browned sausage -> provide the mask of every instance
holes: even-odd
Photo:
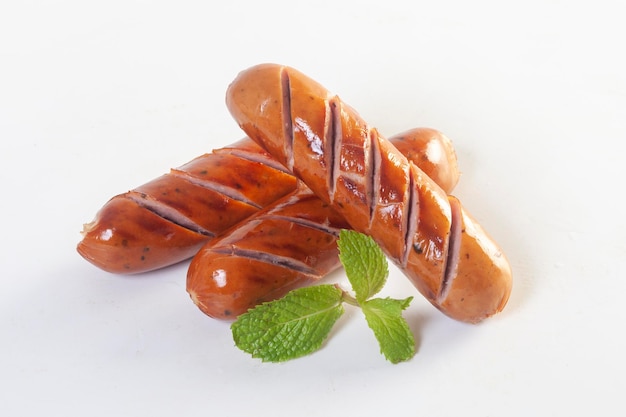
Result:
[[[93,221],[84,225],[81,240],[77,247],[78,253],[93,264],[108,272],[122,274],[136,274],[165,267],[192,257],[206,242],[230,227],[296,189],[296,179],[248,137],[231,145],[198,157],[178,168],[130,191],[111,198],[98,212]],[[407,131],[395,144],[410,149],[424,149],[419,156],[425,169],[442,176],[441,181],[449,181],[457,175],[455,161],[447,161],[443,158],[455,157],[450,140],[434,129],[420,128]]]
[[[241,222],[221,236],[206,243],[194,257],[189,267],[187,277],[187,290],[195,304],[207,315],[221,319],[233,319],[258,304],[281,297],[291,290],[317,281],[340,266],[336,241],[340,230],[349,227],[343,217],[316,196],[307,187],[303,186],[276,203]],[[417,128],[392,137],[390,141],[414,162],[425,169],[448,193],[456,185],[459,175],[454,150],[449,139],[435,129]]]
[[[455,197],[450,197],[422,171],[407,159],[352,109],[318,83],[293,68],[272,64],[262,64],[241,72],[227,89],[226,101],[230,112],[244,131],[305,183],[317,196],[337,210],[355,230],[372,236],[391,260],[402,270],[416,287],[433,305],[454,319],[475,323],[502,310],[508,300],[512,285],[512,275],[508,261],[496,244],[465,211]]]
[[[296,189],[296,179],[248,137],[231,145],[201,156],[170,172],[130,191],[113,197],[99,211],[92,222],[84,225],[82,238],[77,247],[78,253],[93,264],[106,271],[121,274],[134,274],[161,268],[192,257],[203,244],[228,228]]]

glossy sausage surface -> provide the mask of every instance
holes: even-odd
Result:
[[[272,64],[261,64],[241,72],[229,86],[226,97],[228,109],[243,130],[307,185],[318,197],[338,211],[355,230],[372,236],[391,260],[402,270],[421,293],[437,308],[454,319],[475,323],[502,310],[507,302],[512,286],[512,275],[508,261],[497,245],[471,217],[454,197],[450,197],[431,179],[405,157],[352,109],[318,83],[293,68]]]
[[[297,180],[248,137],[231,145],[198,157],[178,168],[130,191],[113,197],[100,209],[92,221],[84,225],[81,240],[77,246],[78,253],[91,263],[108,272],[120,274],[136,274],[164,267],[192,257],[205,243],[230,227],[296,189]]]
[[[192,260],[187,275],[187,290],[192,300],[205,314],[218,319],[233,319],[258,304],[282,297],[291,290],[317,281],[340,266],[336,241],[341,229],[350,228],[349,224],[328,204],[319,199],[304,185],[295,191],[238,224],[221,236],[205,244]],[[434,180],[438,182],[449,192],[456,184],[459,176],[456,157],[450,140],[437,130],[417,127],[390,138],[391,142],[414,162],[425,169]]]

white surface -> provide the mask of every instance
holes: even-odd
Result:
[[[618,1],[413,1],[374,1],[258,2],[145,1],[83,2],[4,2],[0,7],[0,156],[2,237],[0,295],[0,415],[126,416],[383,415],[398,409],[425,416],[622,415],[626,343],[623,336],[626,256],[621,196],[625,176],[626,100],[625,28]],[[311,356],[284,364],[263,364],[234,348],[228,325],[204,317],[184,292],[186,264],[138,277],[116,277],[92,267],[74,251],[82,227],[109,197],[141,184],[202,153],[243,137],[224,105],[224,91],[238,71],[261,62],[278,62],[298,68],[334,91],[387,136],[417,125],[438,128],[455,141],[463,176],[455,194],[497,240],[513,263],[515,285],[506,311],[478,326],[462,325],[444,317],[424,301],[397,270],[392,272],[387,294],[417,296],[406,314],[419,339],[418,354],[410,362],[393,366],[384,360],[358,311],[350,310],[323,350]]]

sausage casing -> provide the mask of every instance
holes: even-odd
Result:
[[[402,270],[421,293],[437,308],[454,319],[475,323],[502,310],[509,297],[512,285],[512,273],[508,262],[497,245],[471,218],[456,199],[449,199],[444,191],[363,120],[357,112],[318,83],[293,68],[272,64],[261,64],[240,72],[227,89],[226,100],[229,111],[244,131],[307,185],[318,197],[338,211],[355,230],[372,236],[391,260]]]

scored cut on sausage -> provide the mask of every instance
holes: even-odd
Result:
[[[508,301],[512,286],[512,273],[507,259],[493,239],[481,228],[454,197],[450,197],[431,179],[405,157],[373,128],[368,125],[356,111],[315,81],[293,68],[274,64],[261,64],[240,72],[227,89],[226,104],[233,117],[244,131],[307,185],[318,197],[338,211],[355,230],[369,235],[378,243],[389,258],[402,270],[421,293],[437,308],[454,319],[475,323],[502,310]]]
[[[351,228],[344,218],[327,203],[319,199],[305,186],[301,184],[298,189],[241,222],[220,236],[206,243],[192,259],[187,274],[187,290],[191,298],[201,311],[216,319],[232,319],[261,303],[282,297],[290,290],[316,282],[340,266],[337,243],[340,230]],[[449,139],[438,130],[427,128],[414,128],[392,137],[389,141],[422,168],[448,193],[453,189],[459,178],[456,155]]]

